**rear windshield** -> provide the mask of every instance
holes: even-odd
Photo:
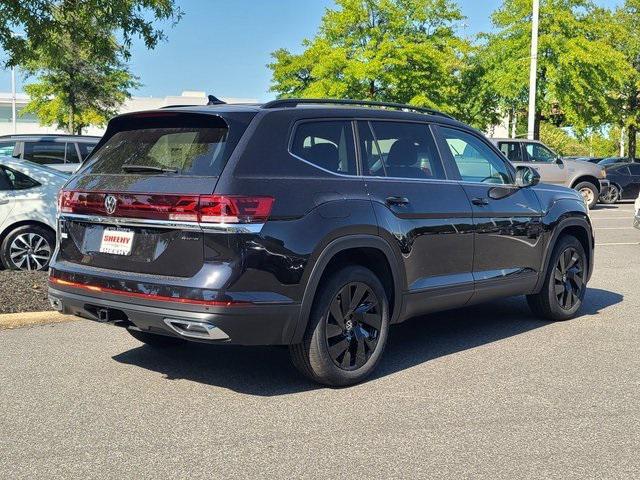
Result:
[[[140,122],[140,128],[116,132],[91,156],[90,173],[105,174],[127,174],[127,166],[140,166],[158,168],[170,174],[193,176],[220,176],[232,149],[228,140],[229,128],[220,121],[211,126],[193,125],[178,125],[174,122],[169,126],[157,126],[158,121],[144,129],[144,122]]]

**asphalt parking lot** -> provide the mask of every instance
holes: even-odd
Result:
[[[580,317],[566,323],[549,324],[533,319],[522,297],[412,320],[393,329],[385,358],[375,377],[360,386],[339,390],[320,388],[302,379],[290,365],[286,349],[190,346],[169,352],[156,352],[136,341],[123,331],[85,321],[0,331],[0,478],[359,478],[559,478],[640,478],[640,232],[632,227],[633,208],[630,203],[593,210],[592,217],[596,228],[597,264]]]

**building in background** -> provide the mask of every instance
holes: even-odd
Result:
[[[29,100],[28,94],[20,93],[16,94],[16,108],[17,114],[16,131],[14,132],[12,120],[12,96],[10,92],[0,92],[0,135],[23,134],[64,133],[64,131],[58,129],[54,126],[44,126],[40,124],[36,116],[30,113],[22,113],[22,110]],[[205,92],[197,91],[184,91],[178,96],[168,96],[163,98],[155,97],[132,97],[123,104],[119,113],[156,109],[162,107],[172,105],[204,105],[208,102]],[[220,97],[226,103],[257,103],[255,99]],[[87,135],[102,135],[106,128],[89,127],[82,132]]]

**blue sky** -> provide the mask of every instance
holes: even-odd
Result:
[[[264,101],[274,96],[269,92],[270,72],[266,67],[272,51],[282,47],[295,51],[299,50],[302,39],[314,36],[325,8],[334,4],[332,0],[184,0],[178,2],[186,14],[175,28],[166,27],[168,41],[159,45],[154,51],[148,51],[137,41],[130,64],[132,70],[144,85],[132,94],[139,96],[160,96],[175,95],[184,90],[200,90],[220,96],[250,98]],[[500,4],[502,0],[459,0],[459,4],[467,18],[464,33],[468,35],[491,29],[490,15]],[[0,91],[10,91],[10,75],[4,71],[0,73]],[[617,4],[619,0],[598,0],[598,4],[611,6]]]

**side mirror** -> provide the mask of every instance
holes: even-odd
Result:
[[[563,165],[564,163],[562,159],[563,158],[557,157],[555,161],[555,163],[559,165]]]
[[[532,168],[528,166],[518,166],[516,170],[516,178],[515,183],[518,188],[522,188],[531,187],[539,184],[540,180],[540,176],[538,172]]]

